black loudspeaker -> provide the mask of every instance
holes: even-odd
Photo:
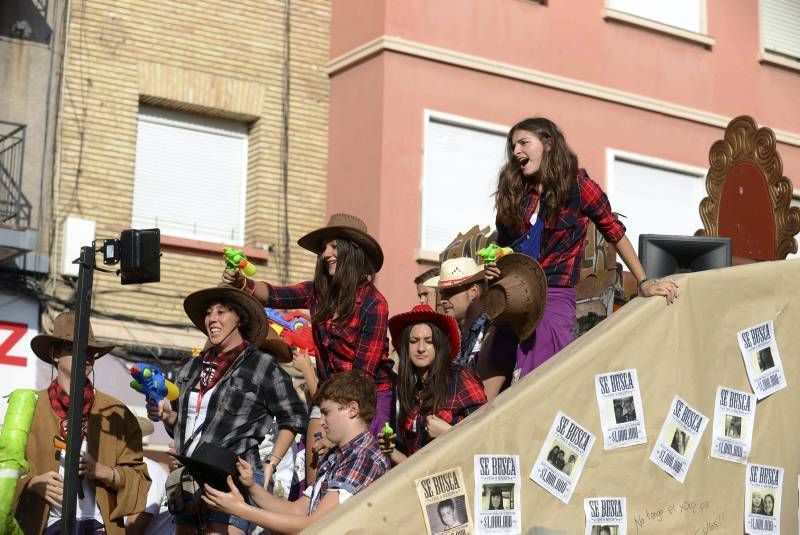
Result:
[[[648,234],[641,234],[639,238],[639,256],[648,278],[658,278],[673,274],[700,271],[731,266],[732,256],[732,246],[731,239],[726,237],[680,236]]]
[[[160,282],[160,229],[128,229],[121,232],[120,239],[120,266],[121,284],[136,284],[156,282]]]

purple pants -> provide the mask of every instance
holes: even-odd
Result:
[[[547,302],[543,316],[540,322],[531,337],[520,342],[517,348],[514,380],[517,381],[532,371],[566,346],[573,340],[573,327],[576,315],[576,289],[572,288],[554,287],[547,290]]]
[[[393,394],[391,390],[381,392],[376,392],[376,412],[369,429],[372,434],[378,437],[385,423],[390,422],[393,399]]]

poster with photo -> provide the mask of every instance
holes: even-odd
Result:
[[[784,468],[753,464],[747,464],[745,480],[746,486],[744,500],[744,521],[745,533],[753,535],[780,534],[780,510]]]
[[[739,391],[719,386],[716,392],[711,453],[711,457],[746,464],[751,448],[757,398],[754,394]]]
[[[595,436],[565,414],[559,411],[550,429],[530,475],[531,479],[564,503],[568,503],[577,484],[587,459],[595,441]]]
[[[694,409],[678,396],[676,395],[672,402],[667,416],[663,424],[657,441],[650,455],[650,460],[680,482],[683,483],[708,422],[708,418]]]
[[[519,455],[474,455],[475,488],[474,493],[474,506],[475,532],[479,534],[521,534],[521,512],[520,489],[521,483]]]
[[[466,490],[462,471],[460,466],[415,480],[415,485],[425,520],[428,535],[471,535],[473,531],[466,496]]]
[[[626,535],[627,531],[627,518],[626,497],[593,497],[584,499],[584,509],[586,522],[584,535]]]
[[[647,442],[644,421],[644,413],[636,370],[631,369],[595,375],[596,400],[598,404],[605,451]]]
[[[738,333],[737,337],[749,380],[756,396],[760,400],[787,386],[786,380],[775,336],[773,323],[771,320],[749,328]]]

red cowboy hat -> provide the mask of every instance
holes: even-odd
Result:
[[[429,305],[415,305],[411,311],[399,314],[394,316],[388,320],[388,326],[392,339],[392,343],[395,349],[399,353],[400,343],[401,345],[402,334],[406,327],[419,323],[428,323],[433,324],[439,327],[444,331],[448,338],[450,346],[450,357],[452,361],[457,357],[460,351],[460,332],[459,327],[456,321],[453,317],[435,312]]]

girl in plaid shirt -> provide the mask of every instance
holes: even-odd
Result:
[[[435,438],[446,433],[456,424],[487,402],[482,382],[472,370],[451,361],[459,354],[460,337],[458,324],[453,317],[437,313],[427,305],[417,305],[409,312],[394,316],[388,322],[394,346],[399,355],[399,374],[397,391],[400,409],[398,420],[398,449],[391,443],[392,439],[381,436],[379,442],[383,450],[395,464],[401,462]]]
[[[572,341],[572,329],[575,318],[575,286],[578,282],[583,256],[588,219],[592,220],[608,242],[612,245],[639,283],[639,293],[643,296],[663,295],[671,304],[678,295],[675,281],[647,279],[643,268],[625,232],[625,228],[612,211],[605,193],[578,165],[577,156],[572,152],[559,128],[547,118],[528,118],[514,125],[507,135],[506,162],[500,171],[496,193],[496,221],[499,245],[512,247],[515,251],[529,255],[540,262],[548,281],[547,303],[544,316],[530,339],[519,341],[515,378],[524,376]],[[487,267],[487,277],[495,278],[501,275],[494,264]]]

